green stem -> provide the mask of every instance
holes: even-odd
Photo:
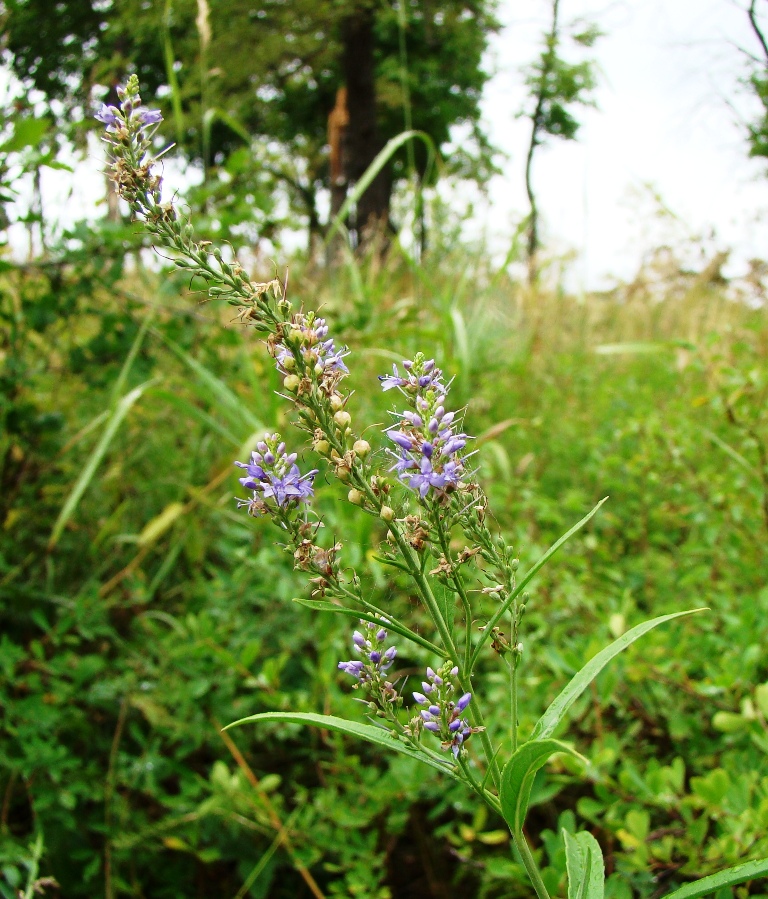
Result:
[[[512,834],[516,846],[519,852],[527,872],[536,892],[538,899],[550,899],[549,894],[544,884],[537,864],[532,854],[524,835],[522,831],[514,832]]]
[[[510,674],[510,713],[511,717],[510,726],[510,731],[512,754],[517,750],[518,742],[518,738],[517,734],[518,728],[518,706],[517,683],[517,657],[509,662]]]
[[[434,516],[441,548],[444,559],[451,566],[451,580],[462,603],[465,617],[465,629],[464,668],[469,676],[470,670],[471,644],[471,605],[459,572],[454,567],[450,554],[448,538],[439,512]]]

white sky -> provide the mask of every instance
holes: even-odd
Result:
[[[768,258],[768,179],[760,162],[748,159],[743,127],[737,117],[756,114],[755,102],[738,85],[746,70],[740,47],[759,53],[744,9],[745,0],[692,0],[560,0],[563,23],[578,17],[594,20],[605,33],[592,50],[601,70],[595,108],[577,108],[576,115],[583,124],[576,142],[555,141],[538,151],[533,175],[545,234],[552,248],[579,251],[573,274],[579,287],[603,287],[613,275],[630,278],[647,249],[669,239],[677,241],[697,235],[707,236],[707,249],[733,249],[728,273],[741,274],[749,257]],[[525,100],[519,61],[532,58],[547,20],[549,0],[502,0],[501,18],[506,28],[495,40],[491,54],[496,73],[483,102],[492,140],[511,154],[503,175],[491,185],[492,204],[486,215],[489,234],[498,235],[527,212],[523,170],[531,124],[513,116]],[[660,216],[654,193],[678,220]],[[757,3],[768,15],[768,1]]]
[[[732,249],[728,274],[742,274],[750,257],[768,258],[768,180],[759,161],[749,160],[740,116],[750,118],[758,112],[754,102],[738,85],[746,70],[739,46],[758,52],[744,9],[748,0],[560,0],[563,25],[579,17],[595,21],[605,34],[588,54],[597,59],[600,71],[595,108],[577,108],[576,115],[583,124],[576,142],[555,141],[538,151],[534,172],[545,243],[553,252],[577,251],[568,282],[576,288],[598,288],[633,275],[644,253],[659,243],[701,236],[708,251]],[[527,212],[524,184],[524,167],[530,124],[515,116],[526,100],[521,67],[535,57],[552,0],[500,0],[502,31],[494,40],[488,62],[495,74],[483,100],[484,117],[493,143],[508,155],[503,174],[490,184],[489,201],[480,204],[475,227],[484,229],[496,254],[503,256],[516,225]],[[78,164],[74,177],[45,171],[43,184],[46,210],[56,209],[65,224],[92,215],[104,191],[97,158]],[[26,248],[26,238],[18,231],[13,239],[18,251]],[[768,0],[758,2],[768,22]],[[457,195],[467,197],[472,193],[458,189]],[[663,207],[674,215],[659,215]]]

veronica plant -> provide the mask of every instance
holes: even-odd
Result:
[[[227,263],[218,248],[194,238],[192,226],[177,207],[161,198],[161,183],[152,149],[160,115],[142,106],[137,79],[133,76],[119,92],[120,107],[103,107],[97,116],[105,125],[113,179],[134,216],[182,269],[207,281],[209,296],[235,306],[240,320],[261,333],[283,379],[284,396],[295,412],[295,422],[361,513],[379,518],[386,535],[378,559],[408,576],[433,628],[429,637],[371,602],[357,573],[340,563],[342,545],[322,546],[319,540],[321,522],[312,511],[315,469],[304,471],[278,434],[266,435],[247,461],[235,463],[244,473],[239,482],[249,494],[236,500],[251,516],[271,518],[280,529],[297,569],[308,573],[312,598],[302,601],[314,609],[342,614],[360,620],[352,636],[353,659],[339,661],[338,668],[363,695],[370,724],[317,714],[273,712],[253,715],[229,726],[279,719],[344,732],[416,759],[461,782],[505,820],[537,896],[549,896],[523,830],[535,773],[557,752],[583,757],[553,736],[572,704],[609,661],[655,626],[698,610],[665,615],[636,626],[591,659],[548,707],[529,734],[519,735],[517,710],[518,672],[524,660],[522,625],[530,581],[559,548],[593,517],[602,502],[566,533],[521,577],[513,550],[490,528],[486,497],[475,476],[471,438],[463,430],[463,410],[451,409],[450,386],[435,361],[419,354],[380,378],[382,388],[396,397],[390,426],[383,432],[377,452],[355,432],[348,408],[348,349],[337,345],[326,322],[313,312],[291,307],[279,280],[255,284],[237,262]],[[588,831],[565,836],[570,898],[597,899],[605,892],[601,847]],[[483,685],[477,679],[478,660],[491,654],[509,673],[510,712],[501,742],[486,724]],[[768,859],[733,868],[670,893],[677,898],[697,896],[768,872]],[[416,690],[395,672],[399,641],[409,641],[429,663]]]

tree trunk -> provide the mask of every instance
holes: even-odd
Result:
[[[347,91],[348,127],[346,145],[346,180],[351,184],[358,182],[383,146],[378,135],[376,116],[375,71],[374,4],[366,0],[362,0],[342,24],[343,56],[343,67]],[[391,178],[384,170],[374,180],[357,202],[356,228],[358,245],[365,244],[375,230],[387,230],[389,223],[389,206],[391,191]]]

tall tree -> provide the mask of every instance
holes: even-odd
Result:
[[[483,179],[491,169],[492,153],[480,126],[479,98],[488,75],[480,65],[489,34],[498,27],[493,14],[494,0],[425,0],[404,9],[409,65],[404,82],[399,53],[402,33],[396,5],[390,0],[265,0],[252,4],[210,0],[205,5],[210,35],[203,52],[200,28],[202,0],[173,0],[149,5],[139,0],[60,0],[57,16],[50,15],[49,0],[6,0],[10,12],[6,29],[11,65],[27,82],[61,104],[62,118],[78,118],[93,104],[93,86],[113,86],[129,70],[137,72],[147,95],[157,97],[190,160],[221,165],[246,136],[252,138],[260,154],[268,151],[271,175],[287,187],[296,209],[307,215],[311,228],[321,228],[315,203],[318,189],[329,187],[328,118],[335,106],[339,87],[347,88],[346,182],[355,182],[387,140],[404,129],[404,88],[409,91],[413,127],[428,132],[438,146],[446,144],[453,124],[468,123],[475,139],[465,144],[453,163],[465,173]],[[405,153],[395,158],[358,205],[358,226],[374,220],[387,222],[393,186],[408,173]],[[414,148],[416,171],[424,176],[428,156],[421,148]]]
[[[563,40],[560,18],[560,0],[550,0],[551,6],[550,26],[544,35],[542,52],[527,72],[526,82],[529,89],[530,110],[522,114],[531,120],[531,133],[526,157],[525,182],[530,208],[527,246],[529,282],[536,282],[538,275],[537,256],[540,244],[539,227],[539,212],[533,181],[533,164],[536,151],[549,137],[571,140],[575,139],[580,125],[569,108],[576,104],[591,104],[590,95],[596,84],[594,61],[568,62],[561,56]],[[571,41],[582,47],[591,47],[601,34],[595,26],[571,28]]]
[[[748,137],[751,157],[768,158],[768,41],[765,35],[765,31],[758,16],[757,0],[751,0],[747,12],[749,21],[758,46],[758,55],[749,53],[752,65],[752,72],[748,80],[749,86],[763,108],[758,120],[748,126]],[[763,9],[768,6],[764,2]]]

